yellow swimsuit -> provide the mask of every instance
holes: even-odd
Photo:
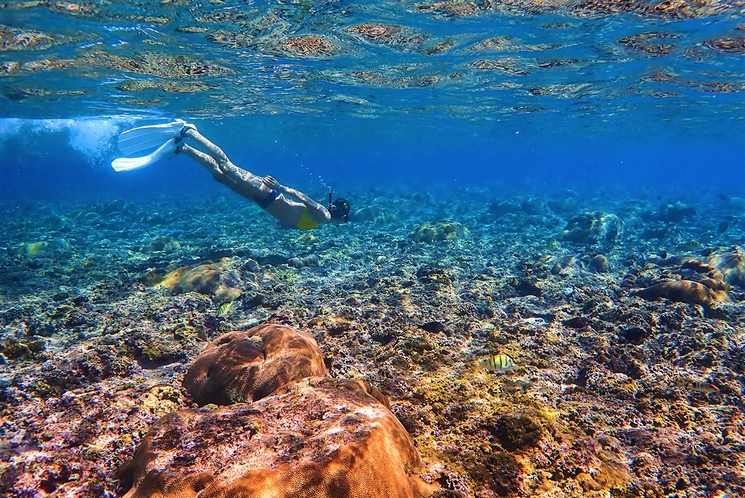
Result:
[[[308,208],[304,206],[304,209],[300,219],[297,225],[297,229],[306,230],[313,229],[321,224],[311,219],[308,214]]]

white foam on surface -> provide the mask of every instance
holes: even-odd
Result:
[[[105,160],[115,148],[115,137],[124,129],[131,126],[133,119],[128,117],[107,117],[103,118],[57,119],[34,119],[0,118],[0,149],[6,141],[19,137],[31,147],[36,143],[42,143],[47,136],[63,133],[67,133],[67,142],[71,148],[83,154],[91,166],[99,166],[107,162]]]

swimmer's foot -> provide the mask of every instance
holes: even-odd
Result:
[[[115,171],[120,172],[143,168],[154,164],[162,159],[172,157],[177,153],[179,148],[176,142],[177,138],[171,138],[165,142],[153,152],[145,156],[118,158],[112,161],[112,166]]]
[[[183,144],[179,144],[189,130],[196,130],[196,126],[180,119],[164,124],[143,126],[128,130],[120,134],[118,141],[119,150],[127,157],[114,159],[111,166],[117,171],[124,171],[146,167],[164,158],[173,156],[179,151]]]
[[[166,141],[172,138],[177,138],[182,136],[182,130],[189,127],[196,129],[193,125],[187,123],[183,120],[179,119],[169,123],[154,125],[142,126],[128,130],[120,134],[118,138],[118,147],[124,156],[138,156],[151,151],[161,145]]]

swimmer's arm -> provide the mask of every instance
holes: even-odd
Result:
[[[299,191],[283,185],[271,176],[268,176],[263,179],[265,185],[271,188],[281,192],[286,195],[293,197],[304,203],[309,211],[309,216],[316,221],[321,222],[329,222],[331,219],[331,215],[326,207]]]

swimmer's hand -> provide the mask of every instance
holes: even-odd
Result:
[[[282,185],[275,179],[271,176],[267,176],[263,178],[263,182],[267,187],[280,191],[282,190]]]

